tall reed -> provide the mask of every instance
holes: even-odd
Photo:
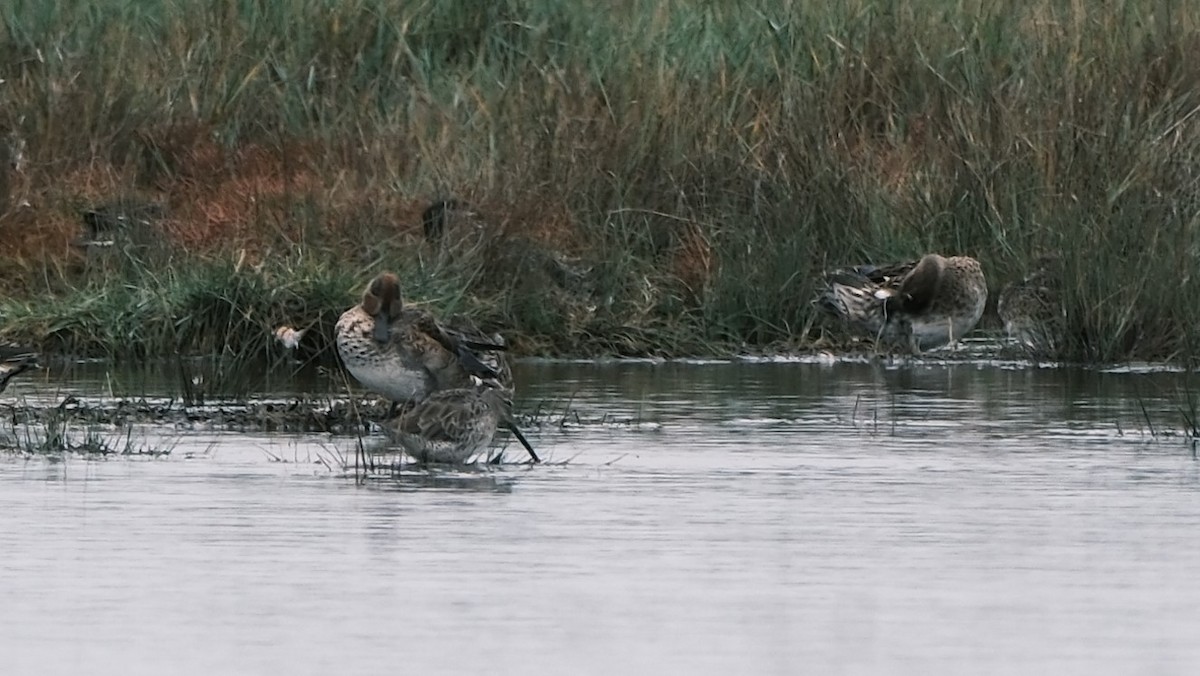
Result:
[[[0,229],[11,242],[0,277],[13,292],[4,311],[6,333],[71,337],[74,347],[260,351],[260,325],[306,312],[323,328],[373,271],[403,265],[416,294],[508,327],[523,350],[546,353],[703,353],[784,342],[804,347],[820,335],[811,300],[819,271],[832,264],[911,257],[928,250],[969,253],[982,259],[993,290],[1027,272],[1041,252],[1063,253],[1068,336],[1061,357],[1086,360],[1192,357],[1200,307],[1188,301],[1197,290],[1200,134],[1200,6],[1168,0],[1115,0],[1093,3],[933,0],[904,4],[878,0],[711,3],[637,0],[569,3],[523,0],[392,3],[381,0],[184,3],[102,0],[90,3],[13,0],[0,8],[0,130],[24,143],[25,167],[0,181]],[[163,244],[172,253],[96,284],[65,243],[75,234],[75,210],[117,194],[167,203]],[[418,212],[429,199],[447,193],[469,199],[490,217],[497,235],[471,256],[438,259],[419,240]],[[531,250],[587,271],[578,284],[540,278]],[[280,256],[321,272],[296,279],[249,271]]]

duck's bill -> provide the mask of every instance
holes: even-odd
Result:
[[[390,328],[390,323],[384,316],[376,316],[374,319],[373,336],[376,342],[383,344],[387,342],[389,338]]]

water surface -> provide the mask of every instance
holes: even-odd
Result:
[[[1182,373],[1111,373],[974,364],[652,363],[589,364],[533,362],[518,369],[520,407],[537,418],[529,433],[547,465],[398,473],[360,481],[335,466],[353,455],[355,439],[336,436],[138,428],[152,443],[170,442],[165,458],[0,458],[0,674],[177,674],[572,673],[913,673],[1193,673],[1200,664],[1200,585],[1194,581],[1200,566],[1200,482],[1192,446],[1181,434],[1189,379]],[[81,375],[47,394],[48,380],[15,383],[6,397],[108,396],[100,378]]]

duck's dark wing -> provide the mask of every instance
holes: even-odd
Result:
[[[882,266],[867,264],[834,269],[825,273],[825,279],[828,284],[837,283],[858,288],[863,288],[873,285],[879,287],[893,287],[898,286],[903,278],[917,265],[918,261],[909,261]]]
[[[464,359],[460,355],[460,360],[465,365],[475,359],[485,367],[473,373],[483,380],[491,381],[511,396],[514,390],[511,368],[505,355],[508,346],[502,335],[495,333],[487,333],[481,330],[475,322],[464,316],[456,315],[448,318],[444,325],[453,338],[471,354]]]
[[[478,352],[499,351],[507,349],[503,344],[494,344],[472,339],[446,327],[429,313],[410,308],[406,312],[404,319],[408,324],[413,332],[435,342],[456,359],[467,373],[485,379],[498,377],[497,371],[481,360]]]

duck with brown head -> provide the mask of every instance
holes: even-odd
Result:
[[[511,376],[502,353],[506,348],[503,342],[448,328],[426,311],[403,304],[398,276],[387,271],[374,278],[364,291],[361,302],[340,317],[334,330],[338,351],[348,371],[365,386],[398,403],[417,401],[438,390],[471,386],[471,375],[484,379],[497,379],[511,391]]]
[[[818,303],[821,308],[840,318],[847,325],[874,338],[877,343],[915,353],[957,342],[978,323],[986,304],[987,288],[981,266],[976,259],[965,256],[945,257],[931,252],[918,260],[881,267],[867,265],[835,270],[826,275]]]

